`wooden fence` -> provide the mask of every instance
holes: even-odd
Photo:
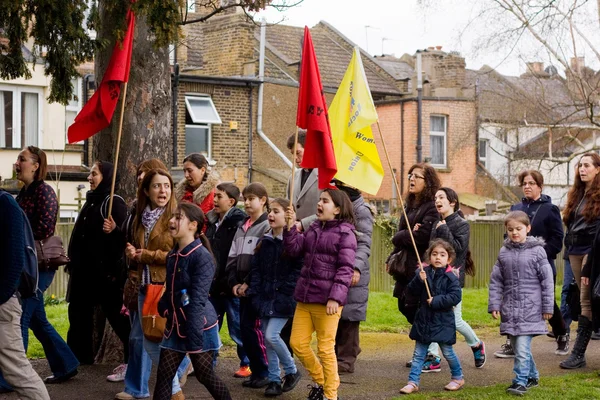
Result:
[[[503,241],[504,225],[502,221],[479,221],[470,223],[471,227],[470,247],[477,272],[474,277],[467,276],[465,287],[470,288],[482,288],[487,287],[492,269]],[[378,292],[391,292],[394,284],[393,278],[385,272],[384,263],[392,248],[390,235],[382,228],[375,224],[373,232],[372,250],[370,259],[371,275],[370,290]],[[68,278],[62,267],[57,273],[52,284],[46,293],[61,298],[65,297]],[[74,224],[66,223],[59,223],[56,230],[58,235],[62,237],[66,249]],[[561,253],[556,259],[557,275],[557,283],[562,283],[563,270],[564,264]]]

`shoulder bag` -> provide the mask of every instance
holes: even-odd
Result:
[[[146,294],[143,305],[142,314],[142,329],[145,337],[150,341],[159,343],[162,340],[166,325],[166,318],[161,317],[158,312],[158,303],[162,296],[165,290],[165,284],[149,284],[144,287]]]
[[[42,271],[49,270],[55,270],[59,267],[70,262],[63,245],[61,237],[57,236],[52,236],[42,240],[36,240],[35,244],[38,261],[38,266]]]

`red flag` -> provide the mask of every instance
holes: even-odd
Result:
[[[122,44],[116,43],[108,66],[102,80],[95,93],[78,114],[75,119],[73,124],[68,128],[68,139],[69,143],[74,143],[89,138],[101,130],[109,126],[119,99],[121,90],[120,83],[128,81],[130,68],[135,20],[135,15],[130,9],[127,14],[127,29]]]
[[[337,166],[333,146],[330,127],[328,118],[327,107],[317,61],[308,27],[305,27],[301,66],[297,116],[297,126],[307,130],[304,156],[301,164],[302,168],[318,168],[318,189],[333,188],[329,183],[337,173]]]

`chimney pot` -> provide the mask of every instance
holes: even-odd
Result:
[[[435,47],[431,46],[426,49],[432,51],[435,50]]]
[[[574,72],[579,73],[580,73],[582,68],[585,67],[585,61],[584,57],[572,57],[570,61],[571,68]]]
[[[436,46],[436,50],[441,51],[442,50],[442,46]]]

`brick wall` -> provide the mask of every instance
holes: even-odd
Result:
[[[443,185],[454,188],[458,192],[475,192],[477,147],[476,143],[476,122],[474,101],[431,101],[427,100],[423,102],[422,133],[422,155],[424,160],[430,156],[429,118],[431,114],[447,115],[447,168],[437,170]],[[409,169],[417,160],[417,101],[406,101],[404,105],[404,164],[401,166],[401,125],[401,103],[379,105],[377,108],[380,124],[393,168],[396,168],[396,177],[405,194],[408,183],[406,177]],[[377,195],[372,197],[388,199],[392,198],[392,176],[385,155],[377,127],[373,125],[373,131],[384,169],[385,176],[380,190]]]

